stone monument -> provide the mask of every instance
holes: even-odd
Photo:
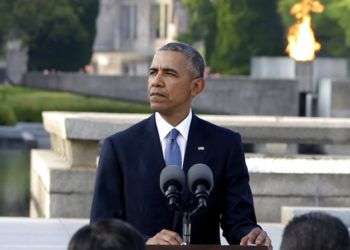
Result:
[[[22,81],[23,74],[27,72],[27,63],[28,57],[27,52],[27,48],[23,46],[22,42],[19,40],[12,40],[7,43],[6,48],[6,72],[7,80],[8,80],[12,83],[18,84]]]
[[[92,61],[95,73],[109,75],[145,75],[154,53],[155,49],[169,41],[175,40],[178,34],[186,31],[187,23],[187,17],[186,12],[180,0],[140,0],[136,1],[128,0],[123,1],[113,0],[100,0],[100,8],[97,20],[97,32],[94,44],[94,51]]]

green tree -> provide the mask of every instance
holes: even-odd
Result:
[[[3,52],[3,50],[7,37],[8,39],[9,34],[10,26],[11,28],[12,19],[9,11],[13,9],[13,1],[5,0],[1,1],[0,2],[0,56]]]
[[[93,45],[96,33],[96,26],[95,22],[98,15],[99,5],[99,0],[70,0],[70,4],[72,5],[74,11],[78,17],[85,30],[87,33],[87,49],[83,52],[85,52],[84,61],[84,65],[88,64],[90,61],[93,50]]]
[[[190,17],[189,24],[189,32],[185,34],[181,34],[178,38],[181,42],[182,41],[193,44],[200,41],[204,42],[204,46],[205,50],[204,52],[207,63],[211,60],[211,56],[214,49],[215,44],[216,26],[216,13],[212,1],[208,0],[182,0],[182,2],[187,9],[188,13]]]
[[[53,1],[47,0],[33,0],[29,1],[17,0],[1,0],[7,3],[2,5],[8,9],[2,10],[0,20],[8,19],[9,26],[6,30],[7,34],[12,34],[13,37],[22,39],[28,48],[29,56],[28,66],[30,70],[54,69],[65,71],[74,71],[89,63],[91,55],[92,46],[95,29],[91,24],[96,18],[98,6],[98,0],[88,0],[84,1],[72,0],[57,0]],[[84,15],[90,15],[88,18]]]
[[[214,54],[210,63],[214,70],[225,73],[236,74],[245,74],[249,73],[250,58],[253,56],[259,56],[263,55],[270,56],[282,54],[284,45],[283,40],[284,33],[282,24],[279,16],[277,12],[277,0],[216,0],[215,3],[217,14],[217,31]]]
[[[318,55],[325,56],[350,57],[350,0],[322,0],[320,1],[325,7],[325,11],[320,14],[316,14],[312,15],[312,24],[316,38],[321,44],[321,50]],[[294,21],[293,17],[289,13],[291,6],[301,0],[280,0],[278,6],[279,13],[281,14],[285,28],[287,29]]]
[[[348,0],[334,0],[329,3],[329,4],[327,13],[331,19],[335,20],[335,21],[342,30],[344,35],[346,47],[347,47],[347,55],[350,55],[349,51],[350,45],[350,1]]]
[[[250,58],[253,56],[264,55],[282,55],[284,46],[283,39],[283,27],[279,16],[277,12],[277,0],[182,0],[187,8],[190,19],[189,32],[184,36],[179,38],[191,43],[200,40],[204,40],[206,51],[206,58],[208,63],[214,71],[229,74],[247,74],[249,71]]]

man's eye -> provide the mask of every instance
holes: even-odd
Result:
[[[166,75],[172,76],[176,76],[177,75],[173,72],[166,72]]]
[[[150,72],[149,70],[149,75],[155,75],[156,73],[156,71],[152,70]]]

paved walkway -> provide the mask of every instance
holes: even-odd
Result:
[[[21,250],[25,249],[32,250],[47,250],[51,249],[56,250],[63,250],[67,249],[67,245],[72,234],[80,227],[88,222],[86,219],[42,219],[20,218],[0,218],[0,250]]]
[[[21,218],[0,217],[0,250],[6,250],[63,250],[67,250],[67,245],[71,237],[78,228],[88,223],[88,220],[84,219],[43,219]],[[261,224],[264,229],[268,232],[272,239],[274,247],[274,249],[278,249],[283,228],[283,225],[279,224],[269,224]]]

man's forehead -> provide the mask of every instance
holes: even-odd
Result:
[[[186,67],[188,62],[188,61],[185,55],[184,56],[181,52],[171,51],[157,51],[154,56],[153,58],[151,67],[160,68],[179,68]]]

